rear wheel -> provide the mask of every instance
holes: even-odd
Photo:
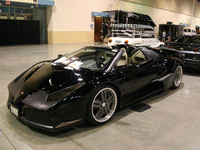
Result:
[[[96,125],[99,125],[104,123],[110,120],[114,114],[117,106],[117,95],[115,89],[111,86],[107,85],[104,85],[96,90],[90,100],[88,105],[87,112],[87,120],[92,123]]]
[[[182,66],[180,65],[178,65],[175,70],[173,80],[173,84],[172,88],[178,88],[182,82],[183,72]]]

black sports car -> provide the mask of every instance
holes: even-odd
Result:
[[[85,47],[77,51],[61,56],[54,60],[39,62],[24,72],[8,85],[9,97],[7,105],[11,112],[28,125],[51,131],[57,131],[80,124],[85,120],[96,125],[102,124],[110,120],[116,110],[117,106],[120,108],[126,106],[143,98],[156,91],[171,88],[178,88],[182,81],[182,77],[183,73],[182,68],[183,66],[182,57],[177,51],[166,48],[160,48],[142,47],[136,48],[129,45],[117,45],[119,46],[107,47],[96,47],[98,46]]]
[[[165,43],[165,47],[173,48],[182,51],[180,52],[184,55],[185,59],[184,61],[185,67],[195,68],[199,69],[200,67],[200,36],[192,36],[186,35],[179,38],[174,42],[167,42]]]

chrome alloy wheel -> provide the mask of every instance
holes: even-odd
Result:
[[[182,81],[183,74],[183,70],[181,66],[178,66],[175,71],[174,74],[174,85],[175,87],[179,87]]]
[[[108,121],[113,115],[116,109],[117,103],[117,97],[116,93],[112,88],[106,87],[97,92],[97,93],[94,98],[92,104],[92,115],[93,117],[97,122],[102,123]]]

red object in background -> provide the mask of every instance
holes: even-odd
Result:
[[[193,51],[195,52],[199,52],[199,49],[198,48],[194,48]]]
[[[9,5],[10,5],[10,1],[6,1],[6,4]]]

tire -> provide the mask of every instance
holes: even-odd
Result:
[[[92,95],[89,101],[86,114],[86,120],[95,125],[99,125],[107,122],[112,118],[116,110],[118,99],[117,100],[117,95],[116,91],[113,87],[108,85],[104,85],[104,86],[99,87]]]
[[[172,88],[176,89],[177,88],[181,85],[182,81],[183,73],[183,69],[181,65],[178,65],[175,70],[173,78],[173,83]]]

